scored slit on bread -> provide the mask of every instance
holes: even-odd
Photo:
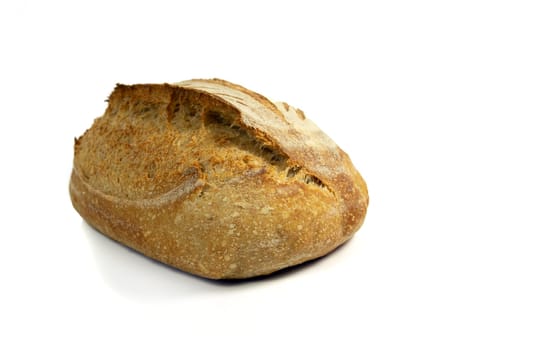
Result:
[[[151,91],[156,88],[161,90],[165,87],[135,86],[129,87],[120,85],[109,100],[110,104],[104,116],[96,120],[94,127],[76,141],[76,161],[86,165],[81,168],[83,176],[89,179],[91,185],[106,193],[131,199],[148,198],[161,195],[179,184],[181,178],[193,168],[208,178],[207,183],[214,186],[240,176],[269,171],[275,176],[285,176],[326,188],[322,181],[313,175],[302,171],[302,167],[288,162],[288,157],[270,144],[251,135],[238,120],[238,111],[224,104],[212,101],[206,106],[202,105],[204,97],[194,91],[184,90],[175,90],[165,99],[160,99]],[[138,89],[149,90],[149,96],[144,90],[136,93],[143,98],[136,101],[128,97],[120,97],[126,89]],[[100,171],[103,176],[94,176]]]

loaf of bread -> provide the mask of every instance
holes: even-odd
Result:
[[[263,275],[325,255],[352,237],[363,223],[369,199],[366,184],[346,154],[299,110],[284,103],[273,103],[261,95],[226,81],[214,80],[193,80],[172,84],[118,85],[109,97],[107,109],[82,136],[75,140],[73,169],[70,184],[70,194],[73,205],[86,222],[104,234],[152,258],[190,273],[213,279],[233,279]]]

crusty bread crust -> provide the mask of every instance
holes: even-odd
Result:
[[[368,204],[368,191],[365,183],[345,153],[298,110],[285,103],[273,103],[261,95],[226,81],[215,79],[186,81],[174,84],[118,85],[110,97],[107,110],[84,135],[75,141],[75,157],[70,189],[73,205],[86,221],[106,235],[146,255],[187,272],[210,278],[243,278],[266,274],[325,255],[350,238],[362,225]]]

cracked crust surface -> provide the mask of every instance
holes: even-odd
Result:
[[[110,96],[107,110],[75,143],[75,157],[70,189],[73,205],[86,221],[106,235],[146,255],[187,272],[210,278],[244,278],[265,274],[327,254],[352,236],[363,222],[368,202],[367,186],[346,154],[299,110],[284,103],[272,103],[261,95],[229,82],[215,79],[186,81],[174,84],[118,85]]]

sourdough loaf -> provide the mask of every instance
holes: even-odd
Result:
[[[108,106],[103,116],[96,119],[91,128],[75,141],[73,169],[70,184],[70,193],[73,206],[88,223],[104,234],[150,257],[187,272],[209,278],[243,278],[266,274],[325,255],[352,237],[364,220],[368,203],[367,186],[346,153],[299,111],[285,103],[273,103],[261,95],[226,81],[215,80],[193,80],[172,84],[118,85],[109,97]]]

